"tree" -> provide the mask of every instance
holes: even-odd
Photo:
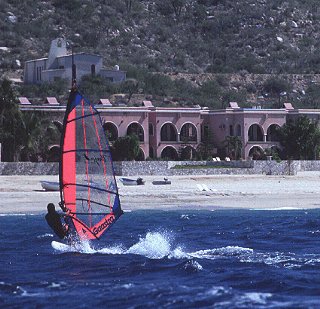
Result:
[[[23,119],[22,114],[18,106],[17,101],[17,96],[9,80],[5,79],[1,82],[0,89],[0,141],[2,144],[3,152],[2,161],[16,161],[19,147],[23,142],[23,137],[24,133],[23,126]]]
[[[311,107],[316,109],[319,108],[320,104],[320,92],[319,85],[315,84],[313,84],[307,88],[306,93],[305,103]]]
[[[317,123],[313,122],[306,116],[299,116],[295,121],[291,120],[286,124],[279,129],[280,142],[284,148],[286,157],[292,159],[303,159],[305,160],[316,159],[319,150],[320,144],[320,131]]]
[[[281,102],[281,97],[286,95],[289,90],[290,92],[290,85],[285,80],[274,78],[269,78],[264,84],[264,91],[271,94],[271,96],[276,97],[278,100],[278,108],[280,108]]]
[[[197,150],[198,157],[200,160],[205,159],[203,160],[208,160],[209,158],[213,156],[213,152],[215,147],[214,142],[214,137],[211,131],[209,129],[204,132],[204,135],[201,142],[198,146],[196,150]]]
[[[240,158],[241,156],[242,146],[242,142],[239,136],[227,136],[224,142],[226,146],[227,155],[233,159],[236,160]]]
[[[20,157],[22,161],[47,161],[48,153],[48,147],[53,144],[57,144],[59,141],[61,133],[58,123],[51,123],[49,119],[45,117],[43,113],[39,114],[31,113],[23,113],[24,132],[24,136],[22,145],[20,147]]]
[[[140,147],[139,146],[139,141],[138,137],[134,134],[132,134],[127,136],[118,138],[113,144],[112,147],[112,157],[117,161],[132,160],[136,159],[139,154]]]

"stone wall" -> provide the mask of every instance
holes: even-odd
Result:
[[[59,164],[57,163],[46,163],[18,162],[1,162],[0,165],[0,175],[58,175],[59,173]]]
[[[320,161],[283,161],[279,162],[268,160],[266,161],[233,161],[227,162],[223,161],[219,162],[195,161],[135,161],[114,162],[114,168],[116,175],[121,176],[165,175],[163,176],[182,175],[220,175],[224,174],[241,175],[259,174],[274,175],[294,175],[300,171],[320,171]],[[0,162],[0,175],[58,175],[59,171],[59,163],[42,163],[20,162]]]

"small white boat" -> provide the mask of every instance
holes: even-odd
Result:
[[[59,191],[60,189],[60,187],[59,182],[45,181],[40,181],[42,188],[46,191]],[[77,184],[77,190],[81,191],[85,191],[87,190],[87,186],[78,186]],[[101,187],[99,185],[93,182],[91,184],[92,186],[96,186],[97,188]]]
[[[59,182],[45,181],[40,181],[42,188],[47,191],[59,191],[60,189]]]
[[[167,179],[169,178],[164,178],[164,180],[158,180],[152,181],[152,184],[155,185],[167,185],[171,184],[171,181]]]
[[[125,178],[121,178],[119,179],[123,184],[124,185],[128,186],[133,185],[144,185],[145,183],[145,181],[141,178],[140,177],[136,179]]]

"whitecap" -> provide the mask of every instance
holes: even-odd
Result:
[[[131,283],[126,283],[128,284],[124,284],[120,287],[126,288],[124,289],[129,289],[134,287],[135,285]]]
[[[40,239],[41,238],[54,237],[54,235],[49,233],[44,233],[46,234],[38,235],[37,238]]]
[[[242,297],[241,295],[239,301],[241,304],[242,302],[249,303],[247,302],[255,304],[264,305],[266,304],[268,298],[272,297],[272,294],[270,293],[265,293],[251,292],[247,292],[249,293],[245,293]]]
[[[107,247],[99,249],[96,251],[97,253],[106,254],[123,254],[127,251],[125,249],[122,245],[116,245],[118,246]]]
[[[273,211],[290,210],[302,210],[307,209],[309,208],[293,207],[279,207],[275,208],[253,208],[248,210],[255,211],[260,211],[258,210],[265,211]]]
[[[189,269],[199,271],[203,270],[203,268],[201,264],[194,260],[190,260],[186,262],[184,266],[184,269],[187,270]]]
[[[200,250],[189,254],[190,256],[198,258],[207,259],[214,259],[223,257],[236,256],[242,255],[245,254],[251,254],[253,253],[253,249],[249,248],[245,248],[237,246],[229,246],[225,247],[212,249]]]
[[[187,214],[183,214],[179,217],[182,219],[190,220],[189,216]]]
[[[28,214],[20,213],[10,213],[6,214],[2,213],[4,214],[0,214],[0,217],[15,216],[25,216]]]
[[[211,288],[206,292],[207,295],[212,296],[219,296],[223,295],[228,294],[230,293],[230,289],[228,288],[226,288],[222,286],[215,286]]]
[[[169,255],[171,251],[170,241],[167,235],[164,235],[158,232],[154,233],[150,232],[146,234],[145,238],[140,238],[139,242],[130,247],[127,251],[127,253],[142,255],[152,259],[160,259],[165,257]]]

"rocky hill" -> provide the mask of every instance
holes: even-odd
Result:
[[[286,0],[245,0],[241,1],[227,0],[158,0],[151,1],[135,0],[102,0],[98,1],[86,0],[67,0],[35,1],[1,0],[0,5],[0,70],[1,76],[5,75],[17,78],[21,77],[24,61],[46,56],[52,39],[64,35],[77,50],[101,54],[107,67],[118,64],[125,69],[131,66],[144,68],[150,72],[160,72],[174,78],[186,78],[196,86],[202,85],[205,80],[219,79],[221,85],[230,91],[246,90],[246,100],[255,100],[265,94],[265,81],[271,78],[283,79],[290,84],[291,97],[299,103],[303,101],[305,93],[318,81],[317,75],[320,71],[319,41],[320,27],[320,12],[318,8],[318,0]],[[289,91],[278,91],[278,95],[282,93]],[[225,83],[221,83],[222,75]]]

